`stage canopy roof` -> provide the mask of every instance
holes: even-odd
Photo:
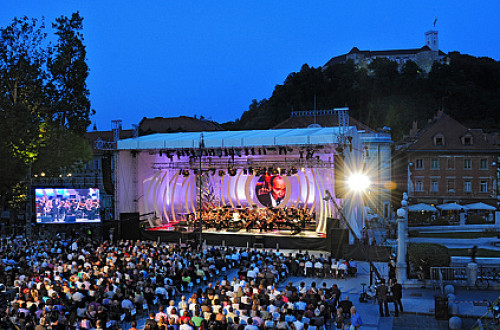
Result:
[[[339,127],[321,127],[317,128],[284,129],[264,130],[234,131],[219,131],[203,132],[204,144],[205,148],[240,148],[284,146],[297,146],[338,144],[341,136]],[[118,141],[117,150],[148,150],[194,148],[199,148],[202,132],[183,132],[179,133],[162,133],[121,140]],[[345,127],[345,135],[354,137],[358,135],[355,126]]]

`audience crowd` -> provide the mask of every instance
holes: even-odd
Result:
[[[144,329],[192,330],[262,330],[266,329],[321,330],[327,325],[356,328],[363,324],[348,296],[341,300],[341,292],[335,284],[328,288],[325,282],[318,286],[315,281],[308,286],[303,282],[296,288],[291,281],[278,291],[278,287],[289,275],[344,278],[356,274],[356,262],[338,261],[320,255],[316,257],[302,252],[286,255],[281,252],[227,247],[206,247],[199,249],[187,245],[140,241],[95,242],[81,237],[69,240],[27,241],[21,238],[0,240],[0,281],[3,285],[2,328],[15,325],[20,329],[113,329],[126,328],[135,329],[137,320],[147,318]],[[230,278],[226,275],[231,268],[236,268],[235,276]]]

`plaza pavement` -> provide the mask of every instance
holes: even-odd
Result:
[[[362,291],[362,283],[369,283],[369,264],[365,262],[358,262],[358,273],[355,278],[339,279],[325,279],[314,277],[289,277],[277,285],[278,289],[282,290],[288,282],[292,282],[297,288],[303,280],[308,287],[314,280],[320,288],[325,281],[329,288],[335,283],[339,286],[343,296],[348,295],[356,307],[364,323],[362,329],[402,329],[406,330],[413,329],[448,329],[448,320],[435,320],[435,296],[441,294],[440,288],[434,288],[427,282],[427,288],[404,289],[402,302],[404,310],[398,318],[394,316],[394,306],[391,302],[389,306],[391,313],[391,317],[379,317],[378,303],[369,299],[367,303],[360,303],[358,299]],[[491,312],[488,312],[488,303],[498,299],[500,293],[496,291],[488,291],[468,290],[464,288],[456,288],[455,294],[458,307],[458,315],[462,320],[464,329],[471,329],[479,318],[483,317],[482,322],[491,323]],[[380,274],[387,279],[387,263],[375,263]],[[229,269],[227,275],[230,280],[237,274],[237,269]],[[144,329],[145,316],[138,321],[138,329]],[[128,329],[129,324],[124,324],[124,329]],[[336,327],[332,325],[332,330]]]

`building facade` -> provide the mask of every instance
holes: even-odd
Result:
[[[439,112],[437,116],[424,128],[419,130],[415,124],[408,137],[398,144],[395,160],[399,164],[395,167],[398,171],[398,187],[407,191],[412,204],[421,202],[435,204],[454,202],[465,204],[476,202],[483,202],[497,207],[498,199],[498,158],[500,154],[500,148],[489,142],[486,135],[480,129],[469,129],[464,126],[443,112]]]

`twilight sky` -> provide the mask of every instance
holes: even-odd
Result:
[[[282,84],[289,73],[299,71],[304,62],[315,68],[326,63],[330,58],[347,52],[355,46],[362,50],[378,50],[422,47],[425,43],[424,32],[432,28],[436,17],[440,48],[443,52],[457,51],[475,56],[486,56],[500,61],[500,0],[488,0],[476,2],[466,0],[416,1],[244,1],[188,1],[153,0],[143,1],[121,0],[26,0],[22,1],[5,1],[0,12],[0,27],[6,27],[15,16],[44,17],[48,26],[59,16],[79,11],[84,18],[84,33],[90,75],[88,81],[93,109],[98,113],[91,118],[99,130],[111,130],[111,120],[123,119],[123,129],[128,129],[145,117],[164,117],[201,115],[221,123],[237,119],[248,107],[252,100],[270,97],[276,84]]]

